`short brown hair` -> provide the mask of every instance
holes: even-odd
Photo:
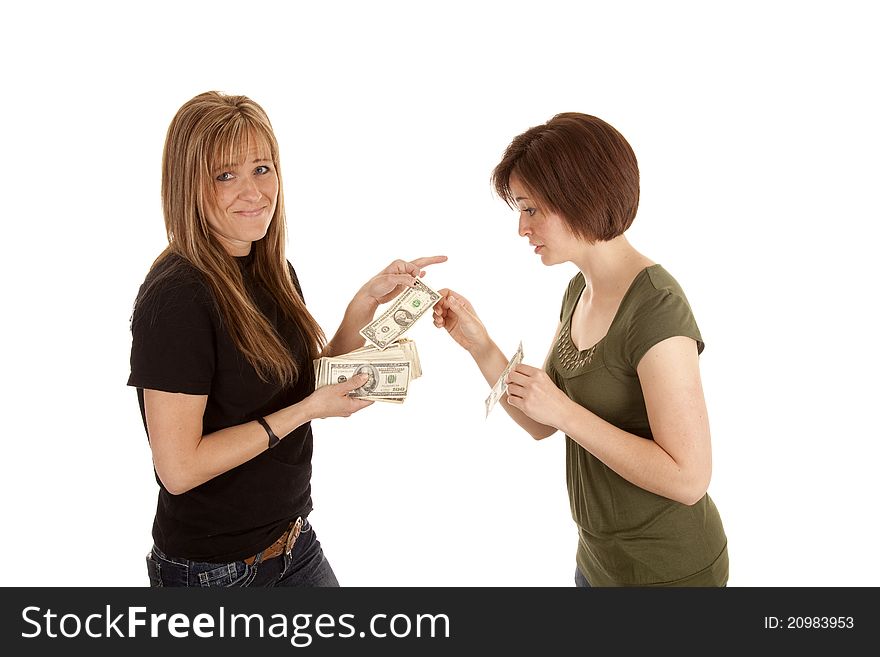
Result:
[[[639,201],[639,175],[636,157],[630,145],[614,127],[594,116],[574,112],[557,114],[543,125],[533,127],[513,139],[492,174],[492,181],[498,195],[514,208],[517,204],[510,189],[511,177],[515,177],[533,195],[538,207],[560,215],[574,234],[591,241],[607,241],[624,233],[634,221]]]

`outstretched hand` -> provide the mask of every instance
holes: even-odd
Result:
[[[445,328],[451,337],[461,346],[470,352],[478,350],[490,341],[487,330],[477,315],[469,301],[459,294],[447,288],[438,290],[441,297],[433,309],[435,327]]]
[[[400,259],[396,260],[368,281],[361,289],[360,293],[380,305],[393,299],[406,287],[413,287],[416,280],[424,276],[424,268],[430,265],[444,262],[448,259],[445,255],[417,258],[411,261],[407,261]]]

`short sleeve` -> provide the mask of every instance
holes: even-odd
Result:
[[[136,302],[131,324],[132,337],[130,386],[173,392],[204,395],[210,392],[216,363],[215,340],[216,331],[211,298],[203,284],[197,281],[167,282],[150,287],[143,285]]]
[[[680,336],[690,337],[696,341],[698,353],[702,353],[704,346],[700,332],[688,302],[684,297],[668,289],[661,289],[640,305],[628,327],[625,344],[626,357],[633,369],[636,369],[640,361],[651,348],[660,342],[671,337]]]
[[[576,304],[579,297],[585,286],[583,275],[579,272],[570,280],[564,294],[560,311],[559,322],[563,321],[566,315]]]

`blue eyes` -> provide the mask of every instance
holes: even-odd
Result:
[[[226,182],[231,181],[235,177],[233,173],[227,172],[223,172],[216,177],[216,180],[220,182]],[[262,165],[255,168],[253,173],[256,175],[265,175],[271,172],[270,166]]]
[[[536,208],[530,207],[528,207],[521,210],[526,213],[530,216],[534,216],[535,212],[536,212]]]

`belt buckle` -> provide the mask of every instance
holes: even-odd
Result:
[[[298,517],[289,530],[285,546],[285,554],[289,556],[297,539],[300,534],[303,523],[302,517]]]

